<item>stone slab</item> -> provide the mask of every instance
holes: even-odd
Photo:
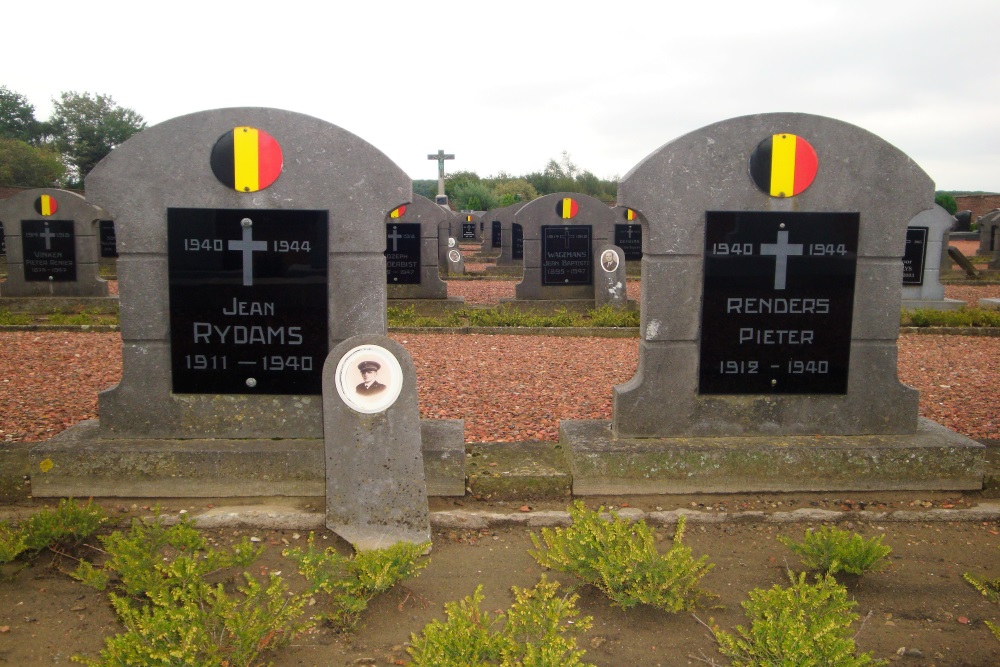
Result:
[[[476,496],[494,499],[519,501],[542,498],[563,498],[570,495],[572,482],[563,447],[552,442],[516,442],[512,443],[481,443],[474,446],[467,467],[469,492]]]
[[[0,484],[5,489],[31,472],[31,494],[36,497],[200,497],[325,496],[324,443],[321,439],[118,439],[103,435],[96,419],[79,424],[49,440],[35,445],[23,453],[24,465],[7,470],[5,450],[0,450]],[[465,453],[462,420],[421,420],[421,433],[428,493],[432,495],[465,495]]]
[[[978,304],[981,309],[1000,310],[1000,298],[982,298],[978,300]]]
[[[905,435],[734,437],[616,438],[608,421],[590,420],[560,421],[560,441],[567,449],[572,474],[574,495],[680,494],[697,493],[910,490],[981,490],[985,466],[985,446],[921,417],[916,433]]]
[[[947,311],[953,310],[957,310],[967,305],[966,301],[946,298],[941,300],[903,299],[900,306],[904,310],[912,310],[923,309]]]
[[[12,503],[27,499],[30,494],[30,487],[26,482],[30,473],[29,452],[32,443],[17,443],[5,442],[0,444],[0,503]]]

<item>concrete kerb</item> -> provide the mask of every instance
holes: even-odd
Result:
[[[774,524],[862,522],[866,523],[959,522],[1000,521],[1000,502],[989,502],[967,509],[942,509],[875,511],[839,511],[814,508],[802,508],[786,512],[743,511],[737,512],[711,512],[684,508],[666,511],[646,511],[633,508],[623,508],[615,512],[620,517],[633,521],[644,520],[651,525],[674,525],[682,515],[690,524]],[[177,522],[181,516],[189,515],[198,527],[204,529],[227,528],[248,528],[286,530],[321,530],[326,519],[322,512],[279,506],[256,505],[217,507],[202,512],[164,515],[163,519],[167,524]],[[499,512],[464,510],[433,511],[429,518],[433,529],[479,530],[506,527],[523,527],[532,528],[568,526],[571,522],[568,512],[548,510],[521,512]]]

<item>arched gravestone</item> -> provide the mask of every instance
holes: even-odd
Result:
[[[907,222],[934,203],[934,183],[911,159],[878,137],[858,127],[820,116],[784,113],[741,117],[717,123],[671,141],[643,160],[619,183],[618,202],[638,212],[643,228],[641,327],[638,371],[631,380],[614,388],[613,422],[563,421],[560,429],[569,449],[576,493],[854,489],[981,488],[983,451],[977,443],[917,416],[917,391],[898,382],[897,353],[903,252]]]
[[[0,284],[0,297],[107,297],[109,285],[98,276],[99,247],[98,238],[98,220],[106,215],[102,210],[75,193],[57,189],[42,188],[26,190],[0,202],[0,220],[4,225],[7,250],[8,275],[6,281]]]
[[[496,210],[495,217],[500,222],[501,232],[501,243],[500,252],[496,263],[497,267],[516,267],[519,271],[523,260],[523,230],[516,239],[513,233],[515,216],[519,210],[525,206],[527,202],[518,202],[512,205]]]
[[[613,209],[615,215],[614,234],[612,242],[623,250],[626,261],[638,261],[642,259],[642,227],[639,223],[638,216],[634,210],[624,206],[618,206]]]
[[[431,200],[415,194],[413,202],[391,212],[386,222],[386,258],[388,294],[388,299],[447,299],[447,284],[440,279],[438,254],[439,234],[439,225],[446,222],[451,215]]]
[[[947,245],[946,236],[954,218],[943,208],[935,204],[931,209],[921,212],[910,221],[906,231],[906,241],[903,259],[902,307],[908,309],[927,308],[941,310],[955,310],[967,304],[963,301],[945,298],[944,286],[940,281],[940,270],[942,259],[946,254],[943,250],[943,246]]]
[[[976,254],[982,256],[989,256],[1000,250],[1000,209],[996,209],[979,217],[976,221],[979,232],[980,244]]]
[[[481,216],[473,213],[461,212],[456,214],[458,218],[459,225],[458,230],[460,243],[465,244],[481,243],[483,239],[482,231],[479,226],[482,221]]]
[[[515,222],[523,227],[524,269],[523,279],[515,286],[516,300],[535,300],[594,299],[593,252],[596,247],[609,241],[614,219],[612,209],[598,199],[579,193],[553,193],[531,201],[516,212]]]
[[[244,438],[315,438],[321,436],[321,367],[330,348],[353,335],[385,333],[385,223],[388,213],[411,200],[411,180],[379,150],[347,131],[316,118],[277,109],[235,108],[195,113],[166,121],[134,136],[104,159],[86,178],[87,194],[116,220],[124,375],[119,385],[99,395],[100,429],[121,436]],[[233,165],[234,143],[254,154],[249,163]]]

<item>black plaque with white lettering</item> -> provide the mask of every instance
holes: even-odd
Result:
[[[6,255],[6,245],[4,233],[3,223],[0,221],[0,255]]]
[[[491,248],[501,248],[501,221],[492,221],[491,234]]]
[[[847,391],[859,227],[859,213],[714,212],[706,213],[706,229],[699,392],[703,394],[843,394]]]
[[[622,249],[626,261],[637,261],[642,259],[642,229],[640,224],[615,224],[614,233],[614,244]]]
[[[523,260],[523,226],[514,222],[512,225],[512,260]]]
[[[327,245],[327,211],[289,210],[167,209],[172,377],[174,393],[217,394],[277,394],[318,395],[322,393],[322,367],[328,352]]]
[[[541,225],[542,256],[542,285],[593,285],[592,277],[591,225]]]
[[[929,227],[908,227],[906,233],[906,242],[903,259],[903,285],[922,285]]]
[[[65,220],[21,220],[24,278],[25,282],[34,281],[72,282],[77,280],[74,222]]]
[[[114,222],[111,220],[99,220],[99,231],[100,253],[102,258],[117,258],[118,256],[116,245],[116,236]]]
[[[462,225],[462,236],[463,240],[474,240],[476,236],[476,227],[475,222],[464,222]]]
[[[388,284],[420,284],[420,223],[388,223],[386,227],[386,248],[385,252]]]

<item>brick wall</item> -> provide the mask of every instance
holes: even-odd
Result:
[[[968,210],[972,210],[972,222],[975,222],[977,218],[995,209],[1000,208],[1000,194],[990,194],[988,195],[977,195],[955,196],[956,203],[959,211]]]

